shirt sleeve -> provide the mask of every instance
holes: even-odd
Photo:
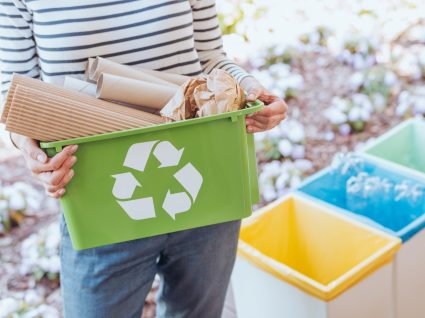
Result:
[[[226,54],[223,49],[223,44],[221,30],[218,21],[215,0],[191,0],[191,4],[193,16],[194,34],[195,49],[197,50],[202,68],[203,72],[210,73],[214,68],[218,68],[228,71],[239,83],[246,77],[251,76],[241,67],[226,57]]]
[[[7,93],[13,73],[19,73],[34,78],[39,78],[40,74],[39,69],[35,43],[32,30],[32,14],[26,7],[24,2],[20,0],[3,0],[0,3],[0,65],[1,93],[3,100]]]

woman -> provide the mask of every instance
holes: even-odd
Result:
[[[89,1],[3,0],[0,4],[0,47],[2,94],[6,94],[13,72],[22,74],[48,82],[61,84],[65,75],[81,77],[88,57],[101,56],[129,65],[141,65],[148,68],[193,76],[219,68],[229,71],[249,94],[248,100],[262,99],[268,105],[264,110],[247,119],[247,130],[252,133],[272,128],[285,118],[287,107],[283,100],[271,94],[239,66],[226,59],[217,18],[214,0],[93,0]],[[157,317],[192,317],[217,318],[221,316],[224,299],[234,261],[240,222],[232,222],[80,251],[73,251],[65,222],[62,217],[61,224],[62,241],[61,248],[61,285],[64,303],[64,313],[66,318],[117,317],[140,317],[145,298],[157,273],[162,277],[157,308]],[[55,198],[65,195],[65,188],[74,175],[72,168],[76,161],[77,146],[69,146],[50,160],[39,147],[37,141],[13,133],[11,139],[22,152],[32,173],[45,187],[48,194]]]

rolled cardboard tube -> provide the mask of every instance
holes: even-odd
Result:
[[[136,68],[140,71],[149,74],[156,77],[167,81],[175,84],[179,86],[183,85],[184,83],[190,79],[190,77],[188,76],[173,73],[165,72],[154,70],[137,67]]]
[[[125,77],[130,79],[141,80],[152,83],[160,84],[166,86],[176,87],[177,85],[152,75],[130,66],[120,64],[104,58],[97,57],[90,68],[89,75],[90,80],[98,81],[98,80],[102,73],[108,73],[113,75]]]
[[[91,96],[96,97],[96,85],[92,83],[90,83],[86,81],[80,80],[76,78],[68,76],[66,76],[64,80],[63,88],[64,86],[64,88],[79,92],[84,93]]]
[[[87,62],[84,74],[84,80],[91,83],[96,83],[95,81],[91,80],[89,76],[91,67],[95,60],[95,58],[90,57]]]
[[[101,73],[98,79],[97,89],[96,93],[98,98],[147,107],[155,109],[162,109],[175,94],[178,90],[178,87],[165,86],[140,80],[132,79],[107,73]]]

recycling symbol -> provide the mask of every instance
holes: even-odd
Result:
[[[132,197],[137,187],[142,187],[142,185],[131,172],[123,173],[112,175],[115,180],[112,192],[118,203],[131,219],[136,220],[142,220],[156,217],[155,205],[153,196],[134,199]],[[133,144],[129,148],[122,166],[142,172],[144,171],[151,153],[157,158],[160,163],[158,169],[169,167],[178,166],[184,150],[184,148],[178,150],[170,141],[159,141],[157,140]],[[194,203],[202,185],[203,181],[203,177],[191,163],[187,163],[175,173],[174,177],[181,185],[185,191],[173,193],[168,189],[162,207],[169,216],[175,220],[177,214],[188,211]]]

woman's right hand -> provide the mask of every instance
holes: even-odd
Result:
[[[16,145],[22,152],[28,167],[31,171],[33,176],[43,184],[48,195],[54,198],[61,198],[66,192],[65,186],[70,182],[74,175],[73,165],[76,163],[77,159],[74,155],[78,148],[78,145],[70,145],[65,147],[62,151],[51,158],[48,158],[44,151],[41,149],[36,141],[30,138],[12,133],[12,139]]]

